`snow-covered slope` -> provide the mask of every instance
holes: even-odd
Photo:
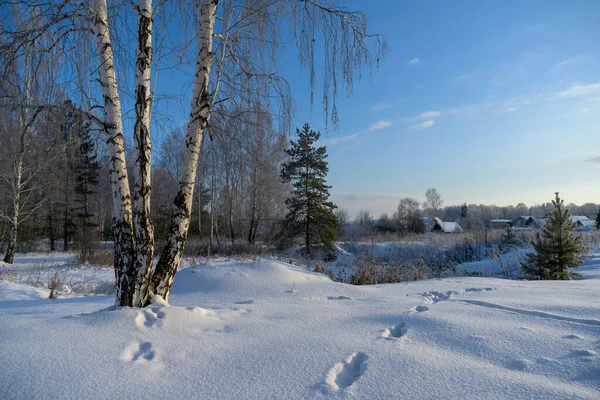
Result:
[[[356,287],[332,282],[327,278],[277,261],[210,264],[184,269],[176,276],[170,306],[157,304],[143,310],[129,309],[111,310],[112,296],[66,297],[52,301],[43,298],[45,291],[0,281],[0,399],[60,398],[141,398],[206,399],[279,398],[283,399],[346,398],[374,399],[507,398],[600,398],[600,257],[591,257],[580,271],[587,279],[567,282],[533,282],[480,278],[457,278],[385,285]]]

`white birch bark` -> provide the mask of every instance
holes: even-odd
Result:
[[[187,129],[185,154],[182,174],[179,184],[179,189],[174,201],[171,223],[165,248],[156,267],[152,278],[153,292],[167,301],[172,283],[180,263],[187,237],[190,221],[196,172],[204,131],[207,126],[211,110],[211,97],[209,91],[209,78],[213,60],[215,56],[212,50],[214,27],[219,0],[203,0],[200,6],[201,17],[200,22],[199,49],[196,67],[190,116]]]
[[[134,129],[134,140],[136,156],[133,197],[133,216],[135,244],[135,258],[134,262],[137,273],[136,277],[134,305],[141,308],[148,299],[148,289],[154,251],[154,231],[151,219],[151,148],[150,126],[151,94],[150,90],[152,51],[152,0],[140,0],[138,4],[139,21],[138,30],[138,43],[135,76],[135,96],[136,100],[135,107],[136,118]]]
[[[5,256],[3,260],[5,263],[12,264],[14,260],[14,255],[16,251],[17,241],[17,233],[19,220],[20,206],[20,200],[22,177],[23,157],[23,153],[21,153],[18,158],[15,167],[15,175],[12,190],[13,190],[12,203],[13,201],[11,218],[9,224],[9,238]]]
[[[115,244],[114,263],[116,282],[116,306],[132,306],[135,288],[135,271],[133,261],[132,215],[131,198],[126,166],[120,101],[115,73],[113,54],[109,32],[106,0],[94,0],[92,5],[94,14],[93,27],[99,64],[100,83],[104,100],[104,127],[107,137],[106,142],[110,160],[110,178],[114,215],[113,228]]]

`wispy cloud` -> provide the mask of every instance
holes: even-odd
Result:
[[[566,66],[570,64],[572,64],[576,61],[573,59],[566,59],[557,63],[556,63],[554,67],[562,67]]]
[[[472,74],[468,73],[464,73],[456,77],[454,80],[456,83],[460,83],[466,81],[469,77]]]
[[[350,142],[356,140],[358,137],[358,133],[354,133],[356,134],[353,134],[336,138],[327,139],[322,141],[323,146],[324,145],[336,145],[338,144]]]
[[[593,95],[600,94],[600,83],[594,83],[590,84],[576,84],[571,86],[565,90],[556,93],[556,97],[562,98],[566,98],[583,97]]]
[[[429,110],[418,115],[417,118],[422,119],[434,119],[439,117],[443,114],[439,111],[433,111]]]
[[[435,123],[435,121],[433,120],[428,120],[421,123],[414,125],[410,126],[410,129],[414,130],[418,130],[425,129],[432,127]]]
[[[321,145],[331,145],[331,146],[345,143],[349,143],[354,142],[361,136],[368,133],[386,128],[393,124],[389,121],[385,121],[381,120],[372,124],[369,128],[352,134],[335,138],[320,140],[319,143]]]
[[[383,102],[382,102],[375,104],[373,107],[373,111],[380,111],[384,109],[392,107],[391,106],[391,104],[385,103]]]
[[[599,166],[600,166],[600,156],[595,157],[591,158],[585,160],[585,163],[594,165]]]
[[[417,58],[414,58],[408,62],[408,65],[416,65],[421,63],[421,61],[419,57],[415,57]]]
[[[370,126],[369,131],[371,131],[383,129],[392,125],[393,124],[389,121],[379,121],[375,123]]]

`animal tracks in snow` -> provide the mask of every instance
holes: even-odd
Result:
[[[133,362],[143,362],[152,361],[155,357],[156,354],[154,350],[151,342],[147,342],[136,343],[132,343],[125,349],[121,355],[121,359],[124,361]]]
[[[574,350],[566,357],[569,358],[588,357],[593,357],[597,356],[597,353],[592,350],[584,349],[580,349],[578,350]]]
[[[162,320],[165,316],[165,312],[158,308],[146,308],[139,312],[138,313],[135,319],[135,322],[138,328],[152,328],[158,324],[162,324]]]
[[[401,322],[391,327],[386,329],[382,332],[381,337],[388,340],[393,340],[398,339],[406,334],[408,330],[407,331],[406,323],[402,322]]]
[[[454,295],[458,295],[466,293],[485,292],[494,290],[494,288],[489,287],[487,288],[467,288],[463,290],[457,291],[453,291],[453,290],[445,292],[433,291],[429,291],[418,294],[426,299],[426,303],[433,304],[442,301],[450,299]]]
[[[343,392],[352,385],[366,372],[368,356],[365,352],[358,352],[349,356],[345,361],[337,363],[328,372],[325,379],[325,385],[330,391],[339,393]]]
[[[579,335],[574,334],[570,334],[562,337],[564,339],[568,339],[579,340],[583,339],[583,337]]]
[[[517,314],[561,321],[571,322],[591,326],[600,326],[600,321],[593,319],[584,319],[569,317],[562,316],[538,311],[533,311],[517,308],[499,305],[497,304],[474,300],[459,300],[462,302],[483,307],[502,310],[512,312]]]
[[[243,301],[237,301],[233,303],[236,305],[241,305],[254,304],[254,300],[245,300]]]
[[[341,296],[342,295],[338,296],[329,296],[328,295],[327,300],[352,300],[352,298],[345,296]]]

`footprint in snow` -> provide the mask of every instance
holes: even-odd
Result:
[[[446,300],[450,300],[451,296],[458,295],[465,293],[484,292],[491,291],[495,289],[491,287],[486,288],[467,288],[463,290],[457,291],[452,290],[445,292],[433,291],[429,291],[419,294],[420,296],[424,297],[427,302],[431,303],[435,303]]]
[[[244,301],[238,301],[233,303],[237,305],[248,304],[253,304],[254,302],[254,300],[246,300]]]
[[[323,386],[333,392],[341,393],[351,386],[366,372],[368,356],[365,352],[358,352],[349,356],[344,362],[336,363],[328,372],[325,378],[325,382]]]
[[[519,327],[519,329],[527,331],[529,331],[533,332],[535,330],[529,327]]]
[[[381,335],[382,338],[388,340],[394,340],[398,339],[406,334],[408,331],[406,327],[406,323],[404,322],[400,322],[392,327],[384,330]]]
[[[155,352],[152,347],[152,342],[142,342],[140,343],[132,343],[125,349],[121,355],[121,359],[124,361],[133,362],[141,362],[152,361],[155,357]]]
[[[146,308],[142,311],[138,312],[138,313],[135,319],[135,322],[138,328],[152,328],[158,324],[162,324],[162,320],[166,314],[157,307],[155,308]]]
[[[432,304],[435,303],[449,299],[451,295],[455,295],[459,293],[458,292],[452,291],[445,292],[433,291],[428,291],[426,292],[418,294],[423,297],[427,302]]]
[[[571,352],[567,357],[568,358],[590,357],[594,357],[598,355],[597,353],[592,350],[583,349],[579,349]]]
[[[414,308],[416,312],[424,312],[429,310],[429,307],[424,305],[420,305]]]
[[[574,334],[570,334],[562,337],[564,339],[579,339],[579,340],[583,339],[583,337],[579,335]]]
[[[468,288],[463,291],[467,293],[474,292],[485,292],[494,290],[494,288],[490,287],[486,288]]]
[[[506,367],[510,369],[520,371],[524,371],[528,369],[531,363],[527,360],[523,359],[515,359],[517,360],[512,360],[507,363]]]
[[[352,300],[352,298],[345,296],[329,296],[328,295],[327,300]]]

